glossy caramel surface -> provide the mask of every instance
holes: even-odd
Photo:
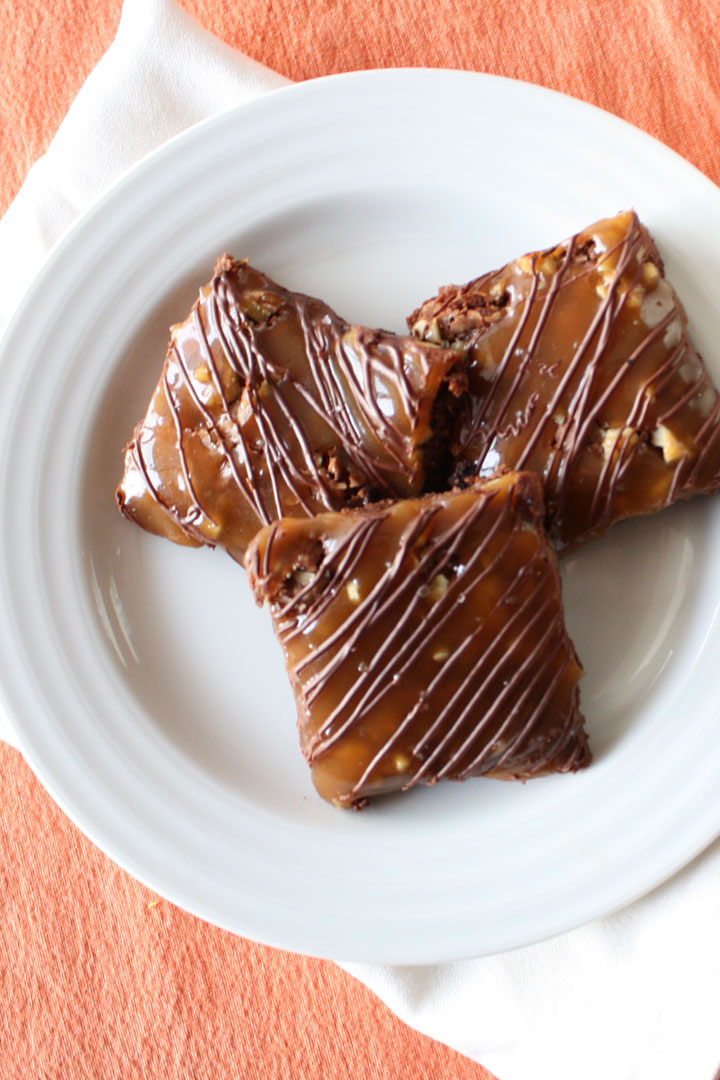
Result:
[[[246,565],[258,603],[268,602],[297,700],[301,744],[319,794],[339,807],[360,806],[371,796],[425,783],[483,775],[514,779],[581,768],[590,761],[579,708],[578,682],[583,673],[565,629],[556,557],[542,530],[543,503],[539,480],[535,475],[510,473],[463,491],[304,519],[286,519],[263,529],[247,550]]]
[[[597,223],[551,250],[529,254],[462,287],[449,286],[410,316],[411,331],[427,341],[464,343],[470,348],[470,393],[455,451],[457,482],[494,473],[499,468],[534,470],[543,480],[550,532],[558,547],[577,544],[600,534],[617,520],[658,510],[679,499],[720,485],[720,400],[704,366],[687,335],[687,317],[677,295],[664,276],[662,263],[651,237],[632,211]]]
[[[117,494],[122,511],[146,528],[181,543],[222,545],[241,560],[247,544],[261,526],[287,515],[304,516],[389,496],[419,494],[425,482],[425,456],[431,444],[433,408],[451,370],[456,367],[462,352],[345,323],[321,301],[288,291],[247,264],[224,255],[186,322],[174,327],[166,362],[146,415],[126,451],[124,475]]]

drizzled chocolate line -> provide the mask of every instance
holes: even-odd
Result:
[[[546,674],[551,672],[555,657],[565,642],[559,641],[553,650],[546,652],[545,647],[558,629],[557,617],[550,624],[532,651],[513,673],[507,684],[496,698],[481,722],[469,734],[445,767],[437,772],[440,778],[448,774],[455,762],[459,762],[482,735],[483,730],[498,713],[513,691],[524,685],[525,689],[516,700],[494,737],[494,741],[501,739],[520,713],[537,685],[546,681]],[[476,692],[458,719],[464,723],[481,696]],[[544,615],[552,604],[549,598],[527,625],[530,630],[541,620],[540,611]],[[461,777],[468,775],[477,767],[486,752],[484,747],[477,758],[462,770]],[[525,726],[534,726],[541,713],[537,705]],[[530,672],[530,681],[523,684],[523,677]],[[559,681],[559,673],[555,673],[554,680]],[[542,658],[538,667],[538,658]]]
[[[430,756],[424,763],[414,780],[422,779],[464,725],[470,712],[497,676],[499,669],[507,662],[507,654],[499,650],[516,624],[521,623],[542,589],[542,582],[536,589],[504,627],[496,640],[481,659],[483,664],[494,661],[488,668],[485,678],[476,688],[468,704],[445,732]],[[476,683],[481,667],[479,662],[475,668],[471,669],[423,737],[417,744],[416,753],[421,752],[436,733],[441,730],[468,689]],[[537,622],[541,620],[548,606],[552,606],[553,598],[549,596],[522,629],[526,637]],[[501,704],[517,686],[518,673],[515,669],[502,693]],[[470,734],[480,734],[486,729],[494,711],[485,714]],[[458,763],[464,752],[464,746],[451,757],[446,768],[438,772],[438,776],[443,775]],[[480,633],[475,630],[461,645],[461,649],[471,649]],[[509,722],[514,720],[518,709],[517,705],[508,717]],[[509,648],[520,648],[515,641]],[[554,630],[554,622],[549,628]]]
[[[236,375],[240,377],[253,408],[253,413],[263,444],[274,503],[274,511],[269,514],[265,506],[264,511],[267,517],[278,518],[282,516],[282,501],[278,482],[281,478],[306,512],[311,513],[308,503],[298,490],[298,483],[312,489],[314,479],[323,503],[330,507],[326,486],[321,483],[311,454],[311,482],[306,478],[296,464],[289,442],[285,441],[275,425],[269,412],[264,406],[259,391],[264,382],[287,418],[288,410],[279,386],[270,380],[262,351],[258,345],[255,326],[242,309],[239,298],[232,294],[228,274],[215,277],[209,301],[210,318],[218,329],[226,350],[226,357]],[[302,433],[298,441],[302,457],[307,465],[307,441]],[[214,367],[215,361],[209,346],[205,360]],[[293,424],[290,428],[297,439],[299,429]],[[227,402],[223,399],[226,414],[231,415]],[[238,424],[234,422],[244,446],[244,440]]]
[[[339,542],[333,551],[325,556],[314,576],[277,614],[278,624],[283,635],[283,640],[286,645],[302,632],[304,626],[321,616],[334,597],[334,592],[332,588],[318,594],[316,598],[302,613],[299,618],[294,612],[316,588],[316,581],[328,579],[336,583],[350,579],[380,523],[380,519],[371,519],[360,524],[356,530],[343,540]],[[285,619],[290,629],[286,628]]]
[[[192,400],[201,413],[208,433],[214,438],[231,470],[235,482],[247,502],[251,504],[255,512],[263,524],[268,524],[270,520],[256,489],[256,482],[253,467],[242,432],[238,432],[238,444],[241,451],[242,463],[247,472],[247,483],[238,470],[235,457],[213,415],[206,407],[195,387],[180,350],[173,342],[172,353],[185,385]],[[221,384],[218,391],[219,377],[215,363],[207,338],[202,318],[198,317],[195,322],[201,345],[202,352],[213,378],[216,389],[224,402],[225,396]],[[183,471],[189,470],[189,465],[181,445],[177,445]]]
[[[139,438],[131,444],[130,449],[132,460],[142,475],[148,491],[154,502],[164,510],[179,526],[189,538],[196,539],[191,527],[191,523],[175,514],[172,508],[162,497],[151,477],[147,466]]]
[[[640,240],[639,234],[635,232],[628,235],[622,246],[614,276],[608,287],[607,294],[589,325],[584,338],[572,358],[554,393],[527,441],[517,463],[517,468],[522,468],[528,460],[538,440],[557,410],[563,395],[585,359],[585,355],[600,327],[600,331],[592,358],[587,362],[579,390],[585,381],[592,382],[622,306],[613,304],[618,284]],[[577,390],[568,410],[572,424],[568,423],[566,433],[581,422],[582,415],[575,412],[580,404]],[[533,355],[540,338],[539,333],[528,348],[528,353]],[[577,442],[571,440],[568,452],[571,458],[577,447]],[[559,289],[552,291],[552,302],[557,297]],[[533,266],[533,274],[537,277],[537,271]],[[548,307],[546,318],[550,315]],[[568,244],[569,250],[573,244]]]
[[[718,397],[707,420],[696,436],[696,445],[702,446],[695,463],[686,480],[687,485],[692,484],[700,473],[711,450],[715,448],[716,442],[720,437],[720,397]],[[679,466],[676,475],[676,479],[679,487],[681,470]],[[712,433],[706,444],[702,445],[710,429]],[[681,467],[684,463],[686,468],[692,463],[679,462]]]
[[[166,372],[164,373],[162,379],[165,396],[175,423],[179,453],[183,474],[187,488],[195,507],[196,513],[194,520],[200,515],[205,513],[194,486],[188,467],[187,459],[183,445],[183,430],[178,405],[171,390]],[[209,519],[215,523],[211,515],[205,514]]]
[[[496,766],[503,765],[512,759],[518,748],[524,745],[537,721],[537,717],[543,713],[553,695],[564,678],[570,663],[570,658],[566,656],[564,664],[556,670],[547,683],[547,688],[524,727],[514,735],[505,751],[498,756],[495,762]],[[551,669],[556,658],[562,650],[563,642],[559,641],[551,652],[546,655],[546,664],[541,667],[528,685],[524,697],[526,699],[546,675],[547,669]],[[488,755],[487,751],[484,747],[479,753],[460,774],[461,779],[471,775]],[[558,736],[559,743],[573,731],[573,725],[568,723]],[[504,724],[498,731],[496,740],[503,737],[508,725]]]
[[[590,519],[601,524],[609,523],[616,493],[633,460],[643,445],[639,435],[635,438],[629,437],[620,428],[597,480],[590,511]],[[687,349],[684,342],[673,352],[666,362],[655,374],[639,387],[635,400],[627,419],[626,427],[634,433],[642,430],[652,403],[648,392],[657,379],[656,393],[672,376],[683,359]],[[671,485],[665,502],[668,506],[673,500],[673,489]],[[602,510],[598,509],[604,492],[604,505]],[[675,476],[679,476],[679,470],[675,469]],[[611,472],[610,479],[606,485],[606,479]],[[621,441],[623,445],[618,452]],[[695,386],[693,393],[698,392]]]
[[[358,790],[366,781],[377,764],[392,748],[412,725],[426,701],[452,673],[452,669],[461,661],[465,653],[473,647],[484,632],[482,624],[468,634],[446,660],[442,662],[435,676],[429,681],[424,695],[416,702],[391,738],[376,755],[356,786]],[[478,664],[467,676],[461,688],[414,745],[412,754],[421,761],[426,746],[441,728],[452,706],[476,676]],[[489,566],[466,587],[468,592],[485,577],[491,574],[504,557],[514,538],[511,533]],[[486,661],[521,615],[517,612],[509,621],[482,660]],[[435,633],[439,632],[456,611],[454,603],[450,603],[441,617],[437,618],[434,628]],[[427,757],[408,783],[408,788],[427,776],[431,763]],[[491,610],[491,614],[498,610],[518,583],[513,580]],[[406,674],[413,658],[409,655],[396,674],[401,677]],[[523,606],[523,612],[543,586],[541,581],[536,591]],[[527,565],[526,573],[530,572],[538,555]],[[480,550],[472,558],[471,563],[481,558]],[[426,626],[421,626],[413,638],[425,631]],[[444,739],[442,744],[443,750],[448,740]],[[495,528],[501,523],[499,518]],[[467,570],[472,569],[468,562]]]
[[[305,685],[304,692],[306,701],[310,704],[325,688],[331,676],[345,660],[373,618],[378,617],[401,597],[391,591],[394,584],[411,548],[437,511],[433,508],[424,511],[413,525],[385,571],[364,601],[335,633],[326,638],[320,647],[304,661],[297,665],[296,672],[300,673],[308,664],[316,661],[343,638],[347,639],[328,663],[311,677]],[[400,594],[407,592],[407,587],[400,585]]]
[[[367,352],[361,353],[362,369],[362,381],[358,380],[350,359],[344,335],[337,335],[334,351],[347,382],[352,387],[353,397],[358,408],[370,428],[382,438],[386,449],[394,459],[398,472],[408,478],[412,473],[408,459],[408,441],[395,425],[390,424],[380,408],[373,384],[372,372]],[[379,357],[374,363],[376,369],[391,376],[408,416],[413,421],[418,417],[419,397],[413,393],[404,372],[399,350],[387,347],[395,363],[389,365],[383,364]],[[360,454],[359,464],[374,470],[374,464],[362,447],[360,431],[355,427],[356,443],[351,444]],[[340,419],[341,426],[344,412],[352,419],[346,406],[335,415]],[[355,339],[360,343],[364,335],[358,332]],[[339,398],[341,406],[345,399],[339,388]],[[333,327],[334,334],[338,333],[338,327]],[[325,421],[332,425],[332,417]]]
[[[658,416],[658,423],[664,425],[680,411],[684,409],[698,394],[703,387],[709,384],[707,373],[704,369],[701,375],[697,382],[691,386],[690,390],[665,412]],[[678,351],[682,360],[687,352],[687,345],[683,343],[682,347]]]
[[[229,338],[234,327],[237,335],[231,339],[234,344],[247,346],[246,361],[234,369],[254,392],[253,403],[267,450],[269,444],[273,449],[272,466],[279,464],[288,487],[295,493],[307,513],[313,512],[293,487],[295,482],[306,485],[309,495],[318,490],[321,501],[329,510],[334,504],[329,489],[318,467],[307,436],[288,405],[282,389],[284,383],[297,391],[302,388],[304,398],[329,427],[333,426],[329,415],[320,408],[311,391],[299,380],[293,379],[287,371],[271,371],[258,340],[258,330],[243,310],[232,279],[226,273],[214,282],[212,310],[220,313],[224,334]],[[299,294],[287,294],[281,289],[284,304],[292,303],[304,336],[306,355],[313,372],[330,369],[330,358],[311,331],[310,299]],[[307,472],[306,476],[296,465],[291,446],[285,442],[275,426],[259,392],[259,385],[263,384],[270,397],[277,402],[297,441]],[[241,354],[238,347],[230,356],[240,358]],[[264,424],[269,427],[269,442],[264,430]],[[318,359],[325,362],[318,368]]]
[[[574,396],[568,407],[568,419],[550,455],[545,484],[553,491],[558,491],[566,474],[570,471],[594,421],[602,408],[632,370],[633,365],[657,337],[656,328],[651,329],[619,370],[605,393],[592,404],[591,393],[601,360],[618,317],[627,300],[629,288],[619,299],[616,294],[618,286],[640,242],[639,235],[630,245],[630,234],[620,254],[614,277],[607,287],[607,295],[588,333],[591,338],[601,321],[602,328],[592,359],[587,365]],[[635,424],[634,413],[639,402],[645,401],[645,413],[649,407],[647,391],[658,374],[657,372],[639,388],[632,413],[628,416],[625,427]],[[619,435],[598,480],[590,515],[592,520],[601,493],[605,477],[620,437]],[[576,371],[578,357],[576,353],[565,376],[568,383]],[[613,500],[615,487],[611,486],[608,492],[608,506]],[[631,281],[634,286],[637,282],[642,271],[639,267]],[[565,444],[571,427],[575,429],[575,435]],[[672,356],[666,366],[670,371],[675,366]],[[676,311],[674,306],[667,318],[675,318]],[[550,480],[556,470],[554,482]]]
[[[446,532],[432,540],[425,554],[410,571],[406,578],[375,612],[364,612],[365,626],[374,617],[381,617],[392,607],[403,604],[403,612],[393,629],[372,658],[366,670],[326,719],[323,730],[309,745],[313,758],[323,753],[378,704],[391,687],[390,669],[394,668],[393,677],[402,678],[417,646],[425,639],[437,633],[454,611],[461,589],[463,594],[476,583],[466,581],[467,575],[482,558],[488,544],[500,525],[500,517],[466,566],[461,585],[458,578],[451,582],[446,593],[396,651],[392,651],[405,627],[416,613],[421,601],[418,584],[422,581],[437,555],[447,547],[445,555],[433,569],[436,575],[450,568],[467,531],[484,508],[485,500],[479,500],[482,504],[474,508],[450,535]],[[411,532],[405,535],[393,567],[395,579],[404,566],[414,540]],[[328,735],[334,722],[355,696],[360,698],[342,725]],[[379,666],[386,653],[390,653],[383,667]]]
[[[574,745],[573,754],[565,761],[561,772],[573,771],[582,757],[587,753],[587,737],[583,729],[567,723],[564,728],[559,729],[555,738],[550,737],[550,741],[537,739],[528,739],[526,743],[526,754],[529,759],[537,758],[536,764],[528,766],[528,776],[542,771],[545,760],[554,760],[571,741]],[[547,707],[568,669],[571,662],[567,656],[565,662],[549,685],[538,706],[538,711]],[[523,731],[519,731],[506,750],[494,760],[488,761],[486,765],[495,768],[503,766],[511,754],[529,734],[529,723]],[[579,700],[579,694],[576,688],[573,698],[571,714],[576,712]],[[463,773],[463,778],[470,773]]]
[[[252,456],[237,422],[233,426],[250,481],[251,503],[263,522],[283,515],[282,484],[289,489],[307,514],[313,514],[312,496],[330,510],[337,504],[318,466],[308,435],[287,401],[283,386],[292,388],[339,439],[344,452],[364,479],[383,491],[387,482],[372,453],[366,448],[359,417],[382,443],[389,460],[383,467],[409,479],[413,475],[412,440],[381,410],[376,393],[379,377],[394,388],[402,402],[411,426],[418,419],[420,395],[412,388],[405,371],[400,347],[383,341],[374,332],[354,330],[352,351],[348,343],[349,326],[324,308],[319,321],[313,299],[272,286],[283,301],[276,318],[286,317],[289,306],[299,322],[313,387],[283,371],[271,370],[259,336],[262,329],[243,311],[241,290],[230,272],[225,271],[215,276],[206,303],[210,324],[226,359],[248,395],[263,445],[274,506],[266,506],[252,474]],[[232,415],[198,305],[195,316],[202,351],[227,417]],[[284,420],[281,431],[264,401],[261,389],[279,410]],[[239,484],[242,494],[248,499],[247,486]],[[192,381],[183,365],[183,374],[188,382]]]
[[[568,240],[562,263],[554,275],[522,363],[493,423],[493,432],[497,433],[515,393],[532,363],[553,306],[565,282],[565,278],[576,247],[577,236]],[[529,294],[524,304],[521,316],[498,366],[497,372],[474,417],[468,436],[464,441],[467,445],[477,436],[505,373],[512,359],[535,302],[542,278],[538,263],[540,257],[551,253],[552,249],[547,251],[533,254],[531,258],[532,281]],[[477,289],[481,291],[495,275],[490,273],[468,284],[462,291],[465,295]],[[495,434],[489,432],[482,455],[486,453]],[[608,250],[606,257],[614,253],[619,245]],[[452,301],[449,297],[445,307]]]
[[[357,426],[348,401],[329,362],[331,345],[335,345],[334,357],[339,369],[346,375],[353,388],[354,403],[366,415],[372,411],[350,369],[343,344],[343,337],[348,325],[327,315],[322,324],[314,325],[310,309],[310,298],[295,293],[294,307],[304,338],[306,352],[320,402],[309,388],[287,376],[294,390],[303,385],[303,396],[316,413],[341,440],[345,451],[363,473],[382,486],[382,478],[372,458],[362,446],[362,433]],[[291,415],[279,384],[271,380],[257,338],[257,329],[244,312],[229,275],[225,272],[214,281],[210,308],[218,314],[225,340],[232,343],[228,358],[233,362],[234,370],[252,387],[264,380],[287,418]],[[292,430],[305,452],[304,459],[311,477],[310,483],[296,467],[291,447],[284,441],[259,398],[255,403],[268,428],[269,441],[278,454],[271,464],[293,471],[293,478],[311,488],[316,484],[322,484],[323,503],[332,509],[332,502],[315,463],[304,432],[294,420]],[[359,347],[358,352],[366,385],[370,386],[376,365],[366,348]],[[400,460],[402,470],[407,476],[412,472],[408,462],[407,441],[399,430],[386,422],[385,427],[392,432],[405,451]],[[332,330],[327,340],[322,338],[322,329]],[[241,346],[246,343],[248,348],[242,363]],[[283,301],[288,303],[288,295],[282,291]]]
[[[546,297],[536,326],[521,364],[502,404],[494,424],[496,430],[500,428],[513,397],[534,357],[535,350],[556,298],[569,262],[572,244],[568,244],[568,250],[563,264],[556,275]],[[471,430],[472,435],[476,435],[492,402],[495,390],[500,384],[500,380],[511,360],[520,337],[525,327],[538,291],[540,276],[536,268],[537,256],[533,256],[532,263],[533,281],[525,309],[501,361],[497,378],[494,382],[473,423]],[[528,415],[527,422],[531,419]]]
[[[660,334],[665,332],[669,324],[676,315],[674,308],[636,348],[619,369],[604,391],[587,411],[577,432],[574,442],[574,451],[560,455],[560,445],[553,453],[547,475],[552,476],[553,470],[557,470],[555,486],[561,486],[579,448],[585,444],[592,424],[635,363]],[[663,385],[663,376],[671,377],[675,367],[676,354],[673,354],[663,366],[639,388],[627,422],[627,426],[634,426],[638,410],[644,403],[646,412],[649,405],[647,392],[657,379],[656,393]],[[578,423],[575,416],[573,422]]]
[[[251,455],[241,428],[233,419],[213,352],[203,322],[199,303],[195,310],[195,323],[199,332],[203,357],[212,375],[213,382],[224,406],[224,413],[230,419],[237,437],[243,465],[247,472],[250,496],[245,483],[238,483],[240,489],[263,523],[268,523],[272,518],[267,512],[260,493]],[[243,370],[251,372],[254,358],[258,365],[262,365],[262,356],[255,347],[254,339],[227,332],[227,324],[220,317],[220,296],[219,281],[216,277],[213,281],[213,302],[208,304],[208,317],[212,330],[221,344],[224,356],[233,371],[242,376]],[[278,495],[272,471],[271,480],[276,507],[278,503]],[[238,474],[236,466],[233,470],[233,478],[237,480]],[[257,426],[262,430],[263,418],[261,417]],[[189,376],[183,363],[183,371],[190,382]],[[247,389],[256,390],[254,384]],[[231,452],[230,456],[234,463],[234,457]]]

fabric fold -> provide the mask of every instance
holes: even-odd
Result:
[[[86,208],[138,161],[177,134],[212,115],[289,84],[284,77],[230,48],[201,27],[171,0],[126,0],[115,40],[83,85],[44,156],[34,164],[21,190],[0,223],[0,334],[51,248]]]
[[[718,993],[720,986],[720,840],[716,842],[684,870],[644,898],[618,912],[548,941],[497,956],[442,965],[407,967],[343,964],[343,968],[368,986],[406,1023],[475,1059],[503,1080],[667,1080],[677,1077],[712,1080],[720,1062],[718,1031]]]
[[[115,41],[84,83],[45,154],[34,165],[17,196],[0,222],[0,335],[4,332],[15,310],[54,245],[81,214],[138,161],[177,134],[212,115],[289,84],[287,79],[222,43],[188,16],[173,0],[125,0]],[[18,740],[8,718],[0,708],[0,739],[17,746]]]

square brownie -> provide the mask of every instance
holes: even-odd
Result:
[[[262,529],[247,549],[246,566],[257,601],[268,604],[297,700],[300,741],[319,794],[338,807],[362,807],[369,797],[440,780],[485,776],[523,780],[549,772],[574,771],[588,764],[590,756],[579,705],[580,665],[565,627],[556,556],[544,533],[541,483],[533,473],[508,473],[465,490],[301,519],[284,519]]]
[[[164,368],[146,415],[126,449],[124,475],[117,494],[121,511],[144,527],[180,543],[221,545],[239,560],[258,528],[284,516],[307,516],[383,498],[415,495],[448,471],[448,435],[459,395],[465,390],[463,348],[445,348],[410,337],[348,324],[320,300],[287,290],[248,264],[224,255],[186,321],[174,328]]]
[[[422,340],[468,347],[470,392],[464,400],[460,432],[453,450],[455,483],[469,482],[502,469],[533,470],[543,479],[550,535],[559,548],[574,546],[600,535],[618,520],[659,510],[677,500],[720,487],[720,397],[688,336],[686,312],[665,274],[657,246],[634,212],[625,212],[592,225],[557,246],[526,255],[463,286],[447,286],[408,319],[412,332]]]

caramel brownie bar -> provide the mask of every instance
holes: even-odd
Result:
[[[263,529],[247,549],[246,565],[258,603],[268,603],[297,701],[301,745],[320,795],[339,807],[361,807],[372,796],[442,780],[484,775],[507,779],[525,779],[549,772],[574,771],[588,764],[590,756],[579,710],[578,682],[583,673],[565,628],[556,558],[542,527],[544,510],[540,480],[532,473],[508,473],[461,491],[302,519],[285,519]]]
[[[446,287],[409,317],[412,331],[419,339],[445,344],[462,343],[469,348],[470,393],[465,402],[460,434],[455,447],[455,484],[506,469],[534,470],[543,480],[550,534],[558,547],[574,545],[601,534],[616,521],[665,508],[675,500],[716,489],[720,484],[720,401],[704,365],[688,337],[686,312],[664,273],[661,259],[651,236],[632,211],[595,224],[553,248],[529,254],[461,287]]]
[[[319,300],[289,291],[246,263],[224,256],[186,321],[174,328],[164,368],[146,414],[127,448],[118,501],[123,512],[145,528],[180,543],[221,545],[239,560],[258,528],[286,515],[307,516],[381,498],[415,495],[447,468],[448,431],[457,398],[463,391],[462,349],[444,348],[409,337],[349,325]]]

